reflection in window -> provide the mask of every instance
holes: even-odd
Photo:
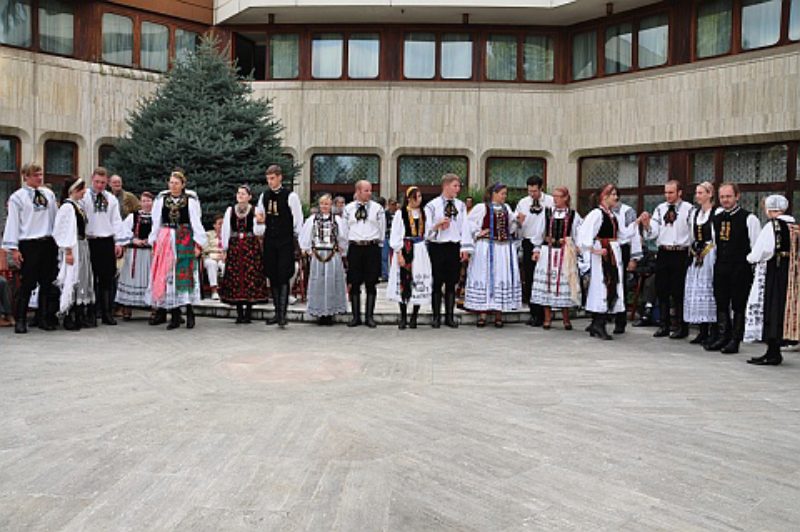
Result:
[[[731,0],[711,0],[698,5],[697,18],[696,53],[698,58],[710,57],[730,52],[731,42],[732,15]]]
[[[28,47],[32,45],[32,25],[31,0],[0,0],[0,44],[6,44],[15,46]]]
[[[16,137],[0,136],[0,172],[16,173],[19,171],[17,162],[18,142],[19,142]]]
[[[581,160],[581,188],[596,190],[609,183],[613,184],[620,188],[638,188],[639,160],[637,155],[618,156],[597,158],[585,158]]]
[[[410,33],[405,36],[403,61],[404,63],[404,77],[410,79],[432,79],[435,75],[436,47],[435,35],[432,33]]]
[[[74,47],[74,17],[72,5],[59,0],[39,0],[39,46],[42,51],[72,56]]]
[[[75,143],[63,141],[54,141],[50,140],[45,143],[45,173],[48,175],[72,176],[76,174],[75,164],[77,152],[77,147]]]
[[[573,41],[572,71],[574,80],[578,80],[590,78],[596,76],[597,36],[595,31],[585,32],[574,36]]]
[[[165,26],[145,21],[141,25],[140,62],[142,68],[152,70],[163,72],[167,70],[168,65],[169,43],[169,29]]]
[[[533,35],[527,35],[524,43],[523,58],[525,81],[552,81],[554,78],[554,48],[553,39],[547,36]]]
[[[117,149],[112,145],[108,144],[104,144],[99,147],[98,152],[98,165],[104,167],[108,167],[108,160],[112,153],[114,153]]]
[[[507,185],[510,189],[527,190],[527,179],[533,175],[537,175],[544,178],[545,172],[545,160],[540,158],[506,158],[492,157],[487,160],[486,171],[486,185],[497,182],[501,182]]]
[[[787,145],[777,145],[777,146],[726,149],[724,153],[723,180],[741,183],[772,183],[786,181],[788,150]]]
[[[468,79],[472,77],[472,44],[471,37],[467,34],[445,34],[442,36],[441,49],[441,77],[444,79]]]
[[[643,18],[640,22],[638,34],[638,66],[641,68],[647,68],[666,64],[668,57],[669,29],[667,13]]]
[[[365,180],[377,185],[379,177],[380,158],[376,155],[321,155],[313,155],[311,162],[312,170],[312,184],[332,184],[336,185],[353,184],[360,180]]]
[[[632,63],[632,52],[633,40],[632,27],[630,23],[626,23],[608,27],[606,31],[605,48],[605,71],[609,74],[625,72],[631,69]]]
[[[645,185],[664,185],[669,179],[669,156],[666,154],[661,154],[657,155],[650,155],[646,157],[646,162]]]
[[[486,75],[488,80],[499,80],[503,81],[516,80],[517,76],[517,39],[516,35],[498,34],[488,36],[486,44]]]
[[[457,174],[465,183],[468,169],[468,161],[466,157],[458,156],[401,156],[398,160],[398,174],[400,186],[416,185],[435,186],[440,185],[442,176],[447,173]]]
[[[800,0],[791,0],[789,24],[789,39],[794,40],[800,40]],[[797,203],[795,203],[795,209],[799,208],[798,207]]]
[[[692,182],[698,184],[706,181],[713,184],[715,180],[715,153],[712,151],[706,151],[691,154],[691,167]]]
[[[351,34],[348,41],[348,76],[353,79],[373,79],[378,77],[379,73],[380,51],[380,39],[378,34]]]
[[[103,41],[102,48],[102,57],[104,62],[120,65],[129,66],[133,66],[133,22],[131,18],[126,17],[110,13],[104,13],[102,19],[102,27]]]
[[[742,49],[746,50],[764,47],[776,44],[780,38],[782,0],[742,0]]]
[[[235,53],[240,75],[245,77],[252,76],[252,80],[261,81],[266,79],[266,35],[255,32],[234,33]]]
[[[316,34],[312,41],[312,77],[318,79],[337,79],[342,77],[343,53],[344,48],[342,35],[337,33]]]
[[[296,79],[299,75],[299,34],[273,34],[270,39],[270,79]]]
[[[175,30],[175,50],[176,60],[179,61],[186,59],[188,56],[196,51],[199,41],[199,35],[198,33],[185,30],[179,28]]]

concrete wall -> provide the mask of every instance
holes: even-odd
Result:
[[[577,186],[577,161],[580,156],[783,140],[800,139],[800,44],[786,47],[565,86],[474,83],[255,82],[255,95],[274,98],[275,111],[286,127],[285,146],[305,167],[299,179],[301,191],[307,193],[310,183],[310,156],[315,153],[375,153],[381,156],[382,195],[394,194],[396,187],[396,159],[402,154],[456,154],[470,157],[470,184],[482,184],[487,156],[539,156],[547,158],[549,185]],[[42,159],[44,141],[50,138],[74,140],[80,147],[80,172],[87,175],[96,163],[98,145],[125,132],[124,120],[139,98],[152,91],[159,79],[155,74],[0,48],[0,132],[21,137],[23,160]]]

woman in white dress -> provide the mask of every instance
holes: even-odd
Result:
[[[190,329],[195,327],[195,318],[192,305],[200,302],[199,257],[208,237],[202,224],[200,202],[195,192],[186,190],[186,179],[181,171],[173,171],[169,179],[169,189],[160,193],[156,199],[152,215],[152,230],[150,234],[149,241],[153,247],[153,258],[151,270],[151,290],[152,302],[162,313],[171,310],[171,320],[166,329],[175,329],[181,325],[181,307],[186,306],[186,328]]]
[[[502,312],[517,310],[521,305],[522,296],[517,246],[514,240],[514,234],[517,228],[517,220],[507,202],[507,187],[500,182],[487,189],[484,202],[475,206],[468,216],[475,242],[474,253],[470,261],[467,272],[465,307],[469,310],[479,312],[478,327],[486,326],[486,312],[494,312],[494,327],[503,328]]]
[[[624,272],[621,250],[618,239],[630,239],[638,228],[639,218],[626,227],[620,226],[619,219],[612,211],[619,200],[616,186],[609,184],[603,187],[599,195],[598,206],[589,212],[581,225],[578,235],[578,245],[585,252],[590,253],[590,276],[586,310],[592,314],[592,322],[588,329],[592,337],[596,337],[606,340],[614,339],[606,332],[606,323],[609,316],[625,311],[625,304],[623,292]]]
[[[713,201],[715,188],[708,181],[696,185],[695,202],[698,206],[694,208],[689,220],[691,235],[690,253],[691,261],[685,278],[684,309],[683,319],[686,323],[699,324],[700,333],[689,343],[707,345],[716,341],[719,333],[717,322],[716,306],[713,288],[713,276],[716,251],[714,240],[712,218],[715,211]]]
[[[87,217],[81,206],[81,201],[86,191],[85,183],[82,179],[65,181],[62,203],[54,222],[53,238],[59,248],[60,268],[56,283],[61,291],[58,315],[63,317],[63,325],[66,330],[77,331],[83,326],[90,326],[89,321],[86,317],[86,307],[95,303],[93,276],[86,233]]]
[[[421,206],[423,193],[416,187],[412,186],[406,190],[404,206],[395,213],[392,223],[389,244],[394,256],[390,269],[387,290],[387,299],[399,303],[401,315],[399,325],[399,329],[416,328],[420,306],[430,304],[432,294],[432,269],[424,237],[426,224],[425,215]],[[407,316],[407,307],[409,303],[413,306],[410,323]]]
[[[553,191],[554,208],[547,208],[541,225],[538,229],[543,244],[534,248],[533,259],[536,263],[530,298],[531,303],[542,306],[544,310],[543,329],[550,329],[553,315],[553,309],[560,309],[565,330],[572,330],[569,314],[570,308],[580,305],[581,299],[580,281],[578,270],[578,261],[577,236],[582,220],[579,214],[570,207],[570,195],[567,187],[557,187]]]
[[[150,286],[150,274],[152,258],[152,249],[148,240],[152,227],[152,221],[151,217],[154,195],[149,192],[142,192],[140,199],[141,209],[128,215],[123,222],[123,233],[127,241],[122,269],[120,270],[116,297],[116,302],[122,306],[123,319],[127,321],[131,319],[132,313],[132,307],[151,307]]]
[[[342,257],[346,255],[348,243],[348,227],[343,217],[333,214],[331,194],[325,194],[318,199],[319,211],[306,219],[299,237],[299,245],[302,251],[310,257],[309,279],[307,293],[307,313],[318,320],[318,325],[333,325],[335,315],[347,313],[347,289],[345,273]]]

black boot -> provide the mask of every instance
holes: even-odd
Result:
[[[398,326],[399,330],[403,330],[407,328],[407,304],[403,303],[399,303],[400,311],[400,318]]]
[[[640,327],[653,325],[652,312],[653,314],[653,306],[648,306],[646,305],[642,314],[640,318],[632,323],[632,326],[636,327]]]
[[[731,338],[731,323],[729,314],[727,310],[723,311],[719,310],[717,312],[718,335],[714,342],[710,342],[703,347],[708,351],[719,351],[728,344]]]
[[[690,344],[704,344],[709,337],[709,323],[700,323],[699,326],[699,334],[694,338],[690,342]]]
[[[70,331],[80,331],[80,322],[76,315],[76,306],[74,305],[65,315],[63,321],[63,329]]]
[[[448,327],[453,328],[457,328],[458,324],[454,317],[455,301],[455,292],[445,292],[445,323]]]
[[[85,327],[90,328],[97,328],[97,320],[96,303],[91,303],[86,306],[86,318]],[[166,322],[166,317],[165,317],[162,323]]]
[[[729,341],[720,351],[724,354],[735,354],[739,352],[739,347],[744,335],[744,328],[745,316],[743,312],[734,312],[733,327]]]
[[[352,319],[347,323],[348,327],[354,327],[362,325],[361,317],[360,298],[360,288],[357,290],[352,290],[350,294],[351,307],[352,311]]]
[[[670,334],[670,339],[683,339],[689,336],[689,324],[681,320],[679,323],[678,329]]]
[[[441,325],[441,308],[442,296],[441,292],[434,291],[432,295],[432,310],[433,316],[431,324],[433,328],[439,329]]]
[[[76,318],[81,328],[85,328],[86,318],[86,305],[78,305],[75,307],[76,313]]]
[[[113,304],[111,300],[111,290],[107,288],[104,288],[101,293],[101,322],[104,324],[113,326],[118,324],[113,316]]]
[[[280,288],[280,299],[281,297],[280,312],[278,322],[278,326],[281,328],[285,328],[288,323],[287,315],[288,311],[288,306],[289,288],[288,284],[283,284]]]
[[[192,305],[186,305],[186,329],[193,329],[195,326],[195,316]]]
[[[167,313],[166,309],[161,308],[155,309],[150,318],[148,323],[153,326],[162,324],[166,322],[166,317]]]
[[[367,292],[366,298],[365,319],[365,324],[370,328],[376,328],[377,324],[374,319],[374,312],[376,301],[377,294],[373,291],[374,292]]]
[[[543,310],[542,306],[534,304],[530,304],[531,322],[531,326],[536,327],[541,327],[544,321]]]
[[[242,324],[248,324],[252,323],[252,304],[248,302],[245,306],[245,307]]]
[[[659,303],[660,319],[660,325],[656,332],[653,335],[653,337],[666,337],[670,335],[670,325],[671,321],[670,312],[670,308],[668,303]]]
[[[417,327],[417,323],[418,315],[420,309],[420,305],[414,305],[412,311],[412,315],[409,324],[409,328],[414,329],[418,328]]]
[[[719,324],[715,322],[709,325],[709,330],[708,337],[702,344],[703,348],[705,349],[712,344],[718,340],[720,335],[720,329]]]
[[[30,298],[31,292],[22,289],[17,296],[17,302],[15,316],[15,334],[25,334],[28,332],[27,315],[27,310]]]
[[[589,331],[591,336],[606,340],[611,340],[614,338],[608,334],[606,330],[606,318],[604,315],[595,313],[593,316],[592,322]]]
[[[236,324],[240,324],[244,323],[244,309],[242,304],[238,303],[236,305],[236,310],[237,316],[235,322]]]
[[[780,350],[780,344],[778,341],[768,340],[768,349],[765,355],[761,357],[748,360],[747,362],[754,365],[772,365],[776,366],[781,364],[783,360]]]
[[[167,326],[167,330],[171,330],[175,329],[179,327],[181,323],[181,311],[179,306],[171,310],[171,314],[170,321]]]
[[[626,312],[623,311],[615,314],[615,327],[612,334],[624,334],[626,329],[627,321],[627,317]]]
[[[37,310],[38,320],[38,328],[45,331],[52,331],[56,329],[55,325],[50,321],[50,308],[51,302],[48,290],[42,285],[40,284],[38,296],[38,306]]]
[[[273,286],[271,289],[273,299],[274,307],[274,316],[265,320],[266,325],[274,325],[279,323],[280,319],[280,305],[282,300],[280,296],[280,286]]]

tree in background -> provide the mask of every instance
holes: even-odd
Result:
[[[145,190],[157,192],[165,189],[170,172],[180,167],[188,178],[187,188],[196,191],[203,205],[204,221],[208,222],[235,201],[235,191],[239,184],[245,183],[254,188],[254,195],[266,187],[264,173],[269,164],[278,163],[284,168],[284,182],[290,185],[298,168],[282,153],[281,140],[282,124],[274,117],[271,100],[252,98],[252,88],[216,37],[212,35],[203,38],[196,52],[177,62],[153,95],[141,101],[127,120],[129,135],[118,142],[107,163],[110,170],[123,176],[126,188],[138,192]]]

